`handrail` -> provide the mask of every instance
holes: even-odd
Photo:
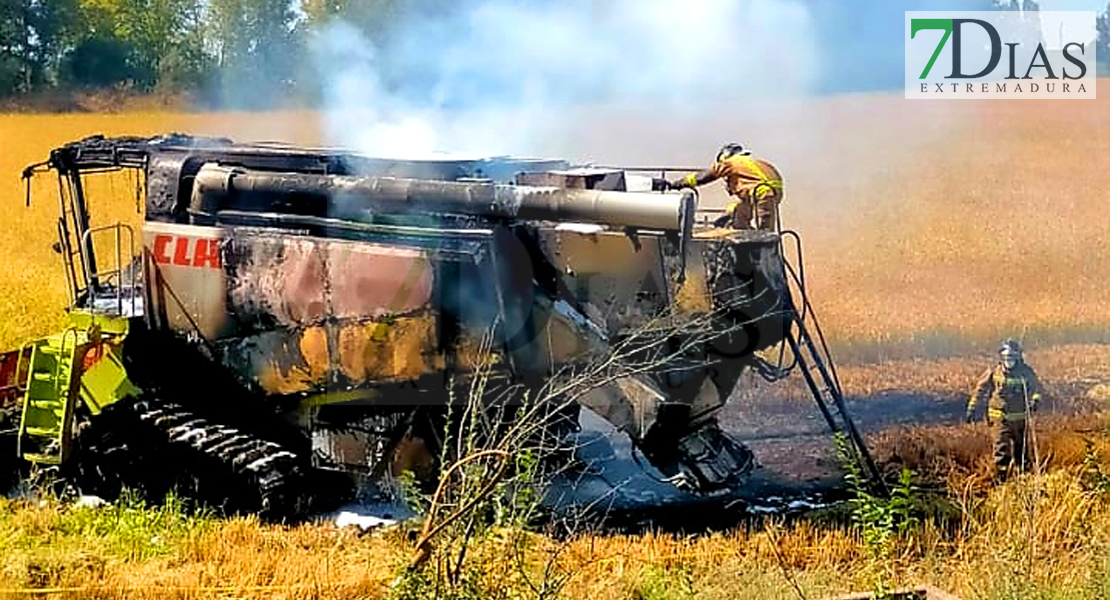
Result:
[[[74,264],[73,259],[74,253],[68,236],[68,232],[63,218],[57,221],[57,231],[59,238],[59,248],[65,270],[65,274],[69,288],[71,304],[76,304],[80,296],[82,289],[78,279],[77,269]]]
[[[79,345],[79,338],[77,330],[75,326],[69,326],[62,333],[60,346],[58,354],[55,360],[55,370],[53,382],[56,387],[56,391],[60,394],[65,394],[67,390],[57,389],[57,387],[62,380],[61,377],[62,368],[65,363],[66,351],[66,342],[72,332],[74,344],[74,353]]]
[[[59,173],[57,178],[60,215],[58,222],[58,234],[64,265],[67,270],[66,274],[69,279],[72,305],[76,305],[85,291],[90,285],[90,280],[84,257],[85,251],[76,236],[80,230],[76,215],[77,207],[74,197],[76,193],[71,179]],[[80,274],[73,260],[74,256],[81,256]],[[71,219],[73,220],[71,232]]]
[[[801,297],[801,309],[792,300],[790,309],[795,316],[786,336],[794,358],[794,364],[801,367],[802,374],[823,415],[834,433],[846,433],[862,469],[866,472],[870,485],[881,495],[888,495],[888,489],[860,431],[849,413],[835,364],[822,329],[809,299],[805,276],[804,256],[800,236],[793,230],[783,230],[780,235],[780,252],[788,284],[793,283]],[[782,240],[787,237],[794,239],[797,265],[796,269],[787,256]],[[839,425],[826,404],[822,393],[828,393],[840,418]],[[815,369],[821,381],[815,379],[811,369]],[[807,322],[812,324],[812,332],[807,326]]]
[[[127,286],[129,290],[128,295],[130,314],[135,314],[137,289],[135,266],[135,237],[134,230],[131,226],[121,222],[117,222],[113,224],[89,228],[82,236],[82,247],[91,247],[92,236],[97,233],[107,231],[115,231],[115,267],[99,271],[92,271],[84,254],[82,254],[84,265],[92,280],[98,280],[103,277],[106,281],[112,276],[116,276],[115,294],[117,314],[121,315],[125,314],[123,309],[124,267],[122,262],[123,258],[123,232],[127,234],[129,260],[126,269],[129,277]],[[95,302],[97,291],[96,286],[89,285],[89,296],[90,308]]]
[[[33,352],[33,341],[28,341],[20,346],[16,361],[16,365],[12,384],[16,390],[20,390],[20,375],[22,367],[22,361],[24,353],[29,349]],[[31,377],[30,368],[30,352],[27,352],[29,361],[28,362],[28,374],[26,382],[29,386],[29,381]]]

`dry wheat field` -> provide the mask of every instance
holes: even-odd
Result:
[[[860,95],[748,107],[710,107],[696,114],[659,115],[638,107],[583,109],[542,116],[542,125],[508,151],[618,164],[703,165],[723,140],[744,141],[778,165],[787,178],[784,221],[804,236],[809,290],[835,352],[848,363],[842,374],[849,394],[871,397],[912,392],[957,402],[1002,335],[1023,335],[1043,376],[1060,396],[1079,396],[1110,379],[1110,322],[1110,220],[1105,215],[1110,158],[1110,102],[907,102],[896,96]],[[931,582],[969,599],[1106,597],[1110,590],[1110,488],[1108,422],[1092,413],[1048,421],[1041,442],[1052,473],[988,490],[987,435],[982,427],[944,425],[886,432],[874,438],[880,458],[904,462],[948,487],[958,518],[931,515],[918,527],[889,541],[879,562],[872,545],[855,529],[810,520],[764,523],[699,537],[583,535],[568,540],[510,531],[485,538],[473,548],[473,595],[451,597],[690,598],[821,598],[852,589]],[[252,597],[329,598],[397,596],[396,577],[411,551],[411,538],[398,531],[365,535],[324,525],[264,526],[251,519],[194,518],[167,511],[71,509],[55,503],[0,499],[0,597],[27,597],[28,588],[52,589],[54,598],[147,598]],[[20,170],[61,143],[95,133],[140,135],[172,131],[310,144],[327,143],[318,113],[133,113],[0,116],[0,349],[49,331],[59,323],[67,295],[59,259],[50,249],[57,212],[53,181],[41,177],[31,186],[35,202],[26,208]],[[132,181],[106,177],[89,189],[94,222],[138,221]],[[703,194],[706,203],[722,202],[719,188]]]
[[[847,359],[902,358],[972,352],[1004,335],[1021,335],[1031,344],[1102,341],[1110,336],[1110,302],[1105,281],[1110,280],[1110,221],[1103,212],[1110,185],[1105,173],[1110,154],[1110,137],[1097,133],[1110,127],[1110,99],[1087,102],[907,102],[896,96],[865,95],[800,101],[739,111],[724,107],[705,110],[727,126],[706,128],[704,115],[677,114],[663,120],[647,109],[607,107],[536,116],[545,125],[505,146],[508,151],[606,163],[701,165],[724,138],[744,141],[780,166],[788,182],[783,221],[803,235],[810,292],[833,343]],[[25,209],[20,169],[45,157],[51,147],[89,134],[150,134],[173,131],[226,136],[243,140],[280,140],[309,144],[325,143],[320,116],[312,111],[262,114],[139,112],[118,114],[0,115],[0,219],[3,224],[0,239],[0,347],[51,329],[65,300],[59,260],[50,251],[57,209],[52,193],[55,183],[45,177],[34,181],[35,204]],[[109,177],[91,189],[93,221],[138,220],[130,181]],[[703,193],[705,203],[722,202],[719,185]],[[760,117],[746,122],[742,116],[755,112]]]

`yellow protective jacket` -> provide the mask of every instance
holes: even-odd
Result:
[[[977,382],[968,403],[966,415],[968,419],[972,418],[978,405],[986,402],[988,421],[1014,421],[1025,420],[1030,412],[1036,409],[1042,397],[1042,387],[1033,369],[1023,362],[1008,371],[1000,364],[993,366],[984,373]]]
[[[676,183],[673,187],[696,187],[724,178],[728,192],[742,201],[758,202],[773,198],[776,202],[781,201],[783,186],[782,176],[774,166],[763,160],[747,155],[735,155],[716,163],[708,169],[699,173],[690,175]]]

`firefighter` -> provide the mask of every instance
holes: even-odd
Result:
[[[718,153],[714,164],[707,170],[695,174],[691,174],[680,180],[666,183],[668,189],[694,188],[724,178],[728,192],[733,198],[726,210],[726,215],[716,222],[717,226],[730,226],[737,229],[750,229],[753,213],[756,219],[756,227],[761,230],[775,230],[777,226],[778,204],[782,201],[783,185],[781,174],[773,165],[761,159],[753,157],[750,152],[737,143],[730,143],[723,146]]]
[[[998,478],[1003,479],[1015,469],[1023,470],[1031,464],[1031,452],[1027,443],[1028,437],[1027,423],[1031,414],[1037,407],[1042,397],[1042,390],[1034,370],[1023,361],[1022,350],[1017,341],[1011,339],[1003,342],[999,349],[1000,363],[991,367],[980,377],[968,402],[965,420],[971,422],[979,405],[986,403],[986,417],[991,426],[994,439],[994,455]]]

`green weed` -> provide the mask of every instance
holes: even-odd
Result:
[[[125,493],[117,501],[97,506],[76,506],[60,511],[53,535],[93,540],[111,556],[129,560],[140,560],[162,556],[170,556],[183,551],[187,543],[214,526],[216,520],[206,511],[193,509],[176,496],[169,496],[158,506],[147,505],[135,494]]]

